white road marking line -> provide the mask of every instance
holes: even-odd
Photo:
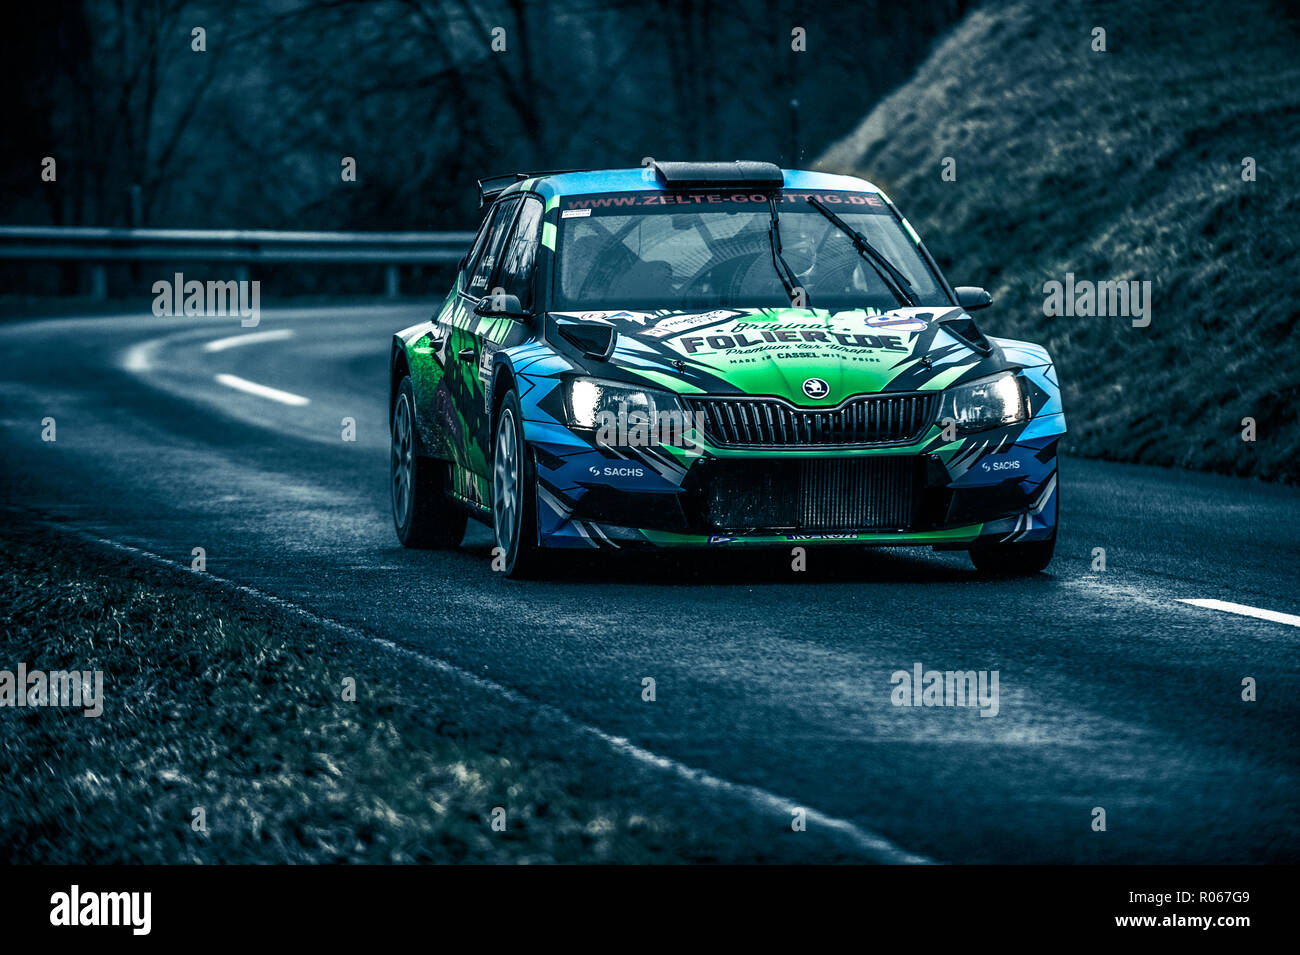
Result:
[[[286,600],[245,585],[206,572],[201,576],[215,584],[271,604],[300,618],[358,640],[372,643],[518,705],[529,707],[576,732],[596,739],[636,761],[671,773],[679,778],[749,804],[753,807],[781,819],[788,827],[792,808],[805,808],[807,823],[834,831],[878,862],[889,864],[935,864],[933,859],[904,850],[882,836],[846,820],[825,814],[799,801],[781,796],[752,785],[731,782],[668,757],[664,757],[581,721],[552,705],[543,703],[492,680],[479,676],[451,663],[319,615]],[[195,573],[188,565],[145,550],[64,525],[46,523],[50,527],[188,574]]]
[[[156,352],[162,343],[163,339],[153,339],[133,346],[127,351],[123,359],[123,367],[130,371],[139,373],[151,370]]]
[[[219,352],[232,348],[261,342],[281,340],[292,337],[295,333],[293,329],[281,329],[235,335],[207,342],[203,347],[204,352]]]
[[[1199,607],[1227,612],[1293,626],[1300,627],[1300,616],[1262,609],[1236,603],[1212,599],[1180,599],[1179,602]]]
[[[222,373],[215,376],[217,382],[237,390],[292,406],[305,406],[311,402],[308,398],[260,384],[254,383],[230,374]]]

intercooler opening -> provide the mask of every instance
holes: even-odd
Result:
[[[701,484],[702,517],[712,530],[729,533],[778,532],[828,532],[858,530],[901,531],[914,527],[922,458],[911,455],[845,458],[737,461],[717,460],[709,462]]]

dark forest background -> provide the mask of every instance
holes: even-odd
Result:
[[[764,1],[724,5],[687,0],[666,4],[628,0],[229,0],[217,4],[171,0],[70,0],[17,6],[6,12],[5,147],[0,172],[0,215],[4,224],[293,229],[464,229],[476,222],[476,177],[519,170],[637,165],[644,158],[751,158],[805,165],[854,126],[881,96],[907,79],[937,36],[963,14],[967,0],[923,0],[905,5]],[[47,155],[57,159],[58,188],[40,187],[40,162]],[[341,181],[341,159],[355,157],[357,182]],[[206,53],[192,50],[195,27],[205,29]],[[793,29],[805,30],[806,51],[792,50]],[[496,28],[504,29],[505,51],[492,50]]]

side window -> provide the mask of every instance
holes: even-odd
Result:
[[[482,252],[471,270],[471,276],[466,288],[468,294],[475,297],[482,297],[490,288],[489,284],[502,251],[517,203],[517,199],[508,199],[498,204],[488,225],[484,239]]]
[[[470,249],[465,258],[461,276],[463,288],[468,289],[469,280],[472,275],[489,233],[491,225],[497,214],[498,208],[493,205],[488,211],[481,223]]]
[[[543,204],[539,199],[530,196],[525,198],[514,228],[510,244],[505,254],[497,282],[507,294],[515,294],[525,309],[531,309],[534,283],[533,271],[541,235]]]

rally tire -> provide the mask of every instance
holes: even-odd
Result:
[[[390,431],[390,493],[395,530],[402,545],[409,548],[432,549],[453,549],[461,543],[466,527],[467,515],[446,493],[447,463],[422,455],[416,423],[413,388],[410,377],[406,376],[402,380],[394,403]]]
[[[492,442],[492,507],[494,540],[493,563],[510,578],[523,579],[537,576],[542,568],[537,523],[537,477],[533,455],[525,440],[520,401],[513,387],[503,397],[496,419]]]
[[[1022,542],[1003,542],[972,546],[969,551],[972,562],[980,572],[994,576],[1029,576],[1043,571],[1052,560],[1057,536],[1054,530],[1050,538],[1042,541]]]

